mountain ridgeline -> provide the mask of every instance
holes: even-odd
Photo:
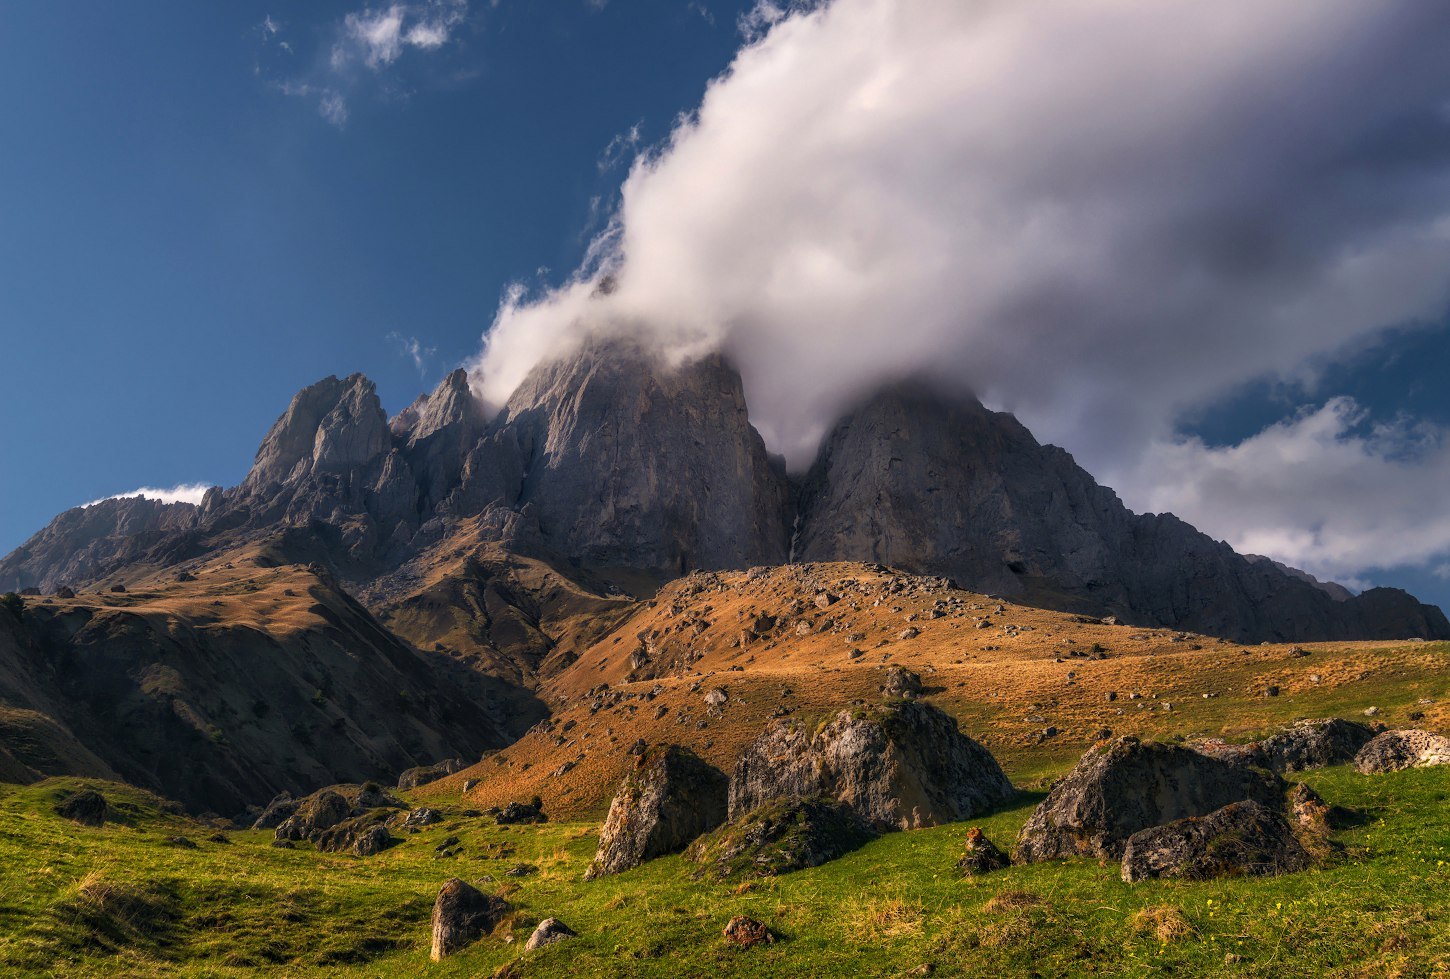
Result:
[[[953,578],[964,587],[1043,607],[1210,634],[1240,641],[1450,638],[1445,614],[1399,590],[1379,588],[1352,597],[1268,560],[1242,556],[1171,515],[1135,515],[1059,448],[1040,444],[1014,417],[917,381],[894,384],[865,399],[835,425],[808,474],[791,477],[751,425],[740,376],[718,355],[672,366],[628,339],[594,339],[535,370],[491,419],[459,370],[389,421],[370,381],[360,375],[325,379],[301,391],[268,433],[245,480],[236,488],[211,490],[199,506],[121,499],[67,512],[0,563],[0,588],[80,588],[178,564],[287,527],[311,529],[308,559],[327,563],[351,587],[383,589],[397,570],[444,551],[455,539],[487,540],[519,553],[546,555],[583,572],[645,574],[659,580],[689,572],[799,562],[864,561]]]

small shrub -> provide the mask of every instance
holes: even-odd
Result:
[[[1168,905],[1159,905],[1139,911],[1132,919],[1131,924],[1134,931],[1139,934],[1151,934],[1161,944],[1168,944],[1197,936],[1197,930],[1178,908]]]

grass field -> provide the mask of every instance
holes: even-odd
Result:
[[[371,859],[272,848],[270,832],[230,832],[226,844],[209,839],[217,831],[166,811],[161,801],[122,786],[98,783],[122,821],[94,830],[70,824],[51,813],[73,779],[5,789],[0,804],[0,967],[4,974],[230,976],[265,968],[289,975],[487,977],[510,962],[518,976],[835,975],[969,975],[1036,976],[1448,976],[1450,966],[1450,769],[1424,769],[1377,777],[1334,768],[1304,776],[1326,799],[1355,813],[1336,836],[1346,850],[1320,870],[1273,879],[1123,884],[1113,868],[1086,862],[1019,867],[966,881],[955,872],[965,825],[891,834],[827,866],[745,886],[692,880],[684,859],[672,856],[588,885],[581,880],[598,838],[593,822],[504,828],[452,805],[441,822]],[[505,895],[518,911],[496,934],[441,964],[428,962],[428,919],[436,889],[452,875]],[[719,932],[733,913],[757,916],[780,936],[772,946],[743,951],[727,948]],[[1038,799],[1035,794],[979,822],[994,840],[1008,845]],[[521,950],[534,922],[559,916],[581,937],[527,955]],[[463,840],[459,857],[434,859],[435,846],[450,835]],[[538,868],[526,877],[505,876],[519,863]],[[168,841],[178,834],[199,844],[193,851]]]

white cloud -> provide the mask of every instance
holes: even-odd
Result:
[[[1440,427],[1398,419],[1392,423],[1372,424],[1366,412],[1351,398],[1339,397],[1273,425],[1235,446],[1209,447],[1197,438],[1155,443],[1123,484],[1130,488],[1124,501],[1153,512],[1170,511],[1243,552],[1263,554],[1326,578],[1351,581],[1369,569],[1428,564],[1450,557],[1450,509],[1440,488],[1450,484],[1450,433]]]
[[[328,91],[321,96],[318,104],[319,114],[330,123],[340,129],[346,124],[348,117],[348,110],[346,101],[342,95],[333,91]]]
[[[344,20],[344,38],[361,48],[364,60],[368,67],[374,69],[393,62],[402,51],[402,26],[405,8],[401,5],[394,5],[376,13],[370,10],[347,14]],[[343,63],[335,53],[333,62],[335,66]]]
[[[397,344],[402,354],[412,360],[416,369],[421,375],[425,372],[427,363],[436,353],[436,348],[424,346],[418,338],[411,336],[404,336],[396,332],[387,334],[386,339]]]
[[[82,507],[89,507],[109,500],[142,497],[168,503],[184,502],[199,506],[212,484],[194,483],[192,484],[181,484],[168,488],[158,488],[144,487],[91,501],[82,505]]]
[[[930,372],[1015,412],[1042,438],[1064,445],[1101,478],[1133,473],[1147,447],[1171,441],[1176,419],[1261,376],[1296,377],[1390,326],[1442,315],[1450,296],[1450,135],[1440,117],[1450,85],[1450,6],[1331,0],[975,0],[839,0],[825,5],[760,2],[741,27],[758,40],[744,48],[661,149],[636,160],[622,189],[619,210],[577,274],[552,292],[505,297],[472,374],[481,396],[499,405],[534,364],[591,330],[636,330],[678,355],[722,347],[742,369],[753,418],[770,446],[800,468],[812,458],[824,428],[865,391],[900,373]],[[595,281],[607,270],[616,288],[599,296]]]

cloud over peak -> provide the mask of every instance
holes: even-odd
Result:
[[[87,502],[81,507],[90,507],[110,500],[132,498],[145,498],[167,503],[183,502],[199,506],[212,485],[204,483],[179,484],[169,488],[160,488],[144,487]]]

